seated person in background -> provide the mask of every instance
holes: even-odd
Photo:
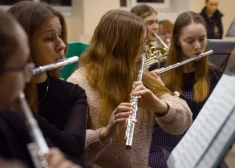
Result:
[[[15,164],[18,168],[26,166],[30,168],[34,167],[32,159],[27,146],[31,141],[30,135],[26,127],[25,122],[21,116],[19,111],[12,111],[11,109],[17,105],[19,101],[19,94],[24,89],[25,83],[29,81],[31,77],[31,69],[27,61],[30,53],[26,34],[22,28],[10,14],[0,11],[0,59],[0,145],[0,157],[9,160],[16,160],[23,163],[22,165],[14,162],[9,164],[5,161],[1,161],[0,166],[2,168],[13,168]],[[71,168],[79,168],[80,166],[76,165],[70,161],[68,161],[58,149],[50,149],[45,158],[48,163],[50,168],[62,168],[66,167]],[[43,133],[44,133],[52,137],[57,135],[54,139],[69,140],[71,139],[63,134],[57,132],[49,125],[42,120],[41,122],[39,117],[39,124],[43,129]],[[66,151],[68,147],[68,143],[74,147],[72,148],[77,148],[76,144],[71,141],[66,141],[62,146],[58,140],[57,146],[61,145],[62,150]],[[78,153],[76,156],[74,152],[74,156],[78,157]]]
[[[170,45],[170,41],[173,27],[173,23],[169,20],[162,20],[158,22],[159,26],[158,31],[158,35],[165,44],[169,47]],[[168,49],[164,47],[164,45],[158,39],[158,46],[157,46],[159,49],[160,55],[162,55],[161,62],[160,64],[156,63],[153,64],[148,68],[150,72],[151,71],[155,69],[160,69],[158,68],[164,67],[165,60],[167,59],[167,55]]]
[[[205,6],[202,10],[200,14],[205,20],[207,24],[207,38],[210,39],[222,39],[223,35],[223,27],[222,20],[223,14],[218,10],[218,6],[219,0],[205,0]]]
[[[85,144],[86,121],[87,107],[87,101],[85,91],[79,86],[59,79],[59,69],[55,69],[48,72],[44,72],[40,74],[33,76],[32,81],[26,85],[26,89],[25,90],[27,99],[33,111],[38,111],[38,114],[47,120],[51,124],[55,125],[59,129],[76,136],[81,140],[79,141],[80,148],[76,150],[80,153],[79,159],[82,156]],[[65,20],[61,13],[57,11],[48,5],[43,3],[38,3],[27,1],[22,1],[12,6],[8,12],[15,16],[18,21],[24,29],[29,37],[30,51],[30,56],[29,61],[34,63],[37,66],[41,66],[53,63],[55,63],[64,59],[67,48],[67,34]]]
[[[167,132],[171,134],[178,135],[182,134],[191,124],[191,112],[185,102],[181,99],[172,95],[169,90],[162,86],[159,82],[148,70],[144,70],[143,75],[143,82],[135,82],[136,81],[142,58],[142,54],[146,52],[146,48],[147,30],[145,22],[139,17],[132,13],[121,10],[111,10],[104,15],[97,26],[88,48],[80,58],[79,67],[68,79],[68,81],[80,85],[86,92],[88,99],[88,118],[85,153],[85,160],[88,165],[92,167],[115,168],[124,168],[147,167],[150,143],[154,122],[156,122]],[[133,107],[130,101],[130,92],[134,96],[141,96],[138,105],[137,122],[135,126],[132,149],[130,150],[125,149],[125,144],[124,140],[126,121],[133,112]],[[134,90],[132,91],[132,86],[134,82]]]
[[[151,45],[152,42],[153,44],[157,42],[157,39],[154,33],[157,33],[159,25],[158,24],[158,18],[157,13],[151,6],[144,4],[140,4],[142,5],[137,5],[132,8],[130,12],[135,14],[143,19],[147,26],[147,32],[146,45]]]
[[[158,30],[158,34],[162,41],[169,47],[170,45],[170,41],[173,27],[173,23],[169,20],[162,20],[158,22],[159,26]],[[160,41],[158,39],[158,44],[161,45],[162,45]]]
[[[193,120],[195,120],[198,114],[206,101],[215,87],[221,76],[222,72],[217,68],[210,63],[207,56],[206,56],[198,60],[196,60],[183,65],[163,73],[161,76],[164,83],[166,87],[173,91],[178,91],[182,99],[186,100],[190,108],[193,113]],[[166,62],[166,67],[177,63],[186,60],[206,51],[207,51],[207,37],[206,24],[203,18],[198,14],[194,12],[188,11],[190,12],[185,12],[179,15],[174,23],[171,40],[171,44],[168,52],[168,56]],[[171,135],[163,130],[159,124],[155,124],[154,128],[150,150],[149,161],[149,166],[153,168],[161,167],[162,168],[167,167],[166,162],[164,158],[163,151],[164,150],[171,152],[181,139],[182,139],[183,135],[175,136],[176,135]],[[227,167],[223,162],[220,167]],[[157,71],[155,75],[159,75]]]
[[[147,67],[148,67],[157,61],[158,68],[160,65],[160,61],[161,63],[160,57],[158,57],[158,52],[162,52],[160,50],[159,51],[155,45],[157,45],[157,38],[154,34],[158,32],[158,18],[157,13],[151,6],[144,4],[140,4],[142,5],[137,5],[132,8],[130,12],[135,14],[143,19],[147,26],[147,39],[146,44],[148,48],[146,54],[146,59],[145,63]],[[154,58],[155,57],[157,58]]]

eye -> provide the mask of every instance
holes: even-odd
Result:
[[[192,44],[194,42],[191,40],[186,42],[189,44]]]
[[[198,40],[201,42],[202,42],[206,39],[204,38]]]
[[[53,39],[51,35],[49,37],[48,35],[45,39],[45,41],[52,41]]]
[[[147,21],[148,26],[149,25],[153,24],[153,21]]]

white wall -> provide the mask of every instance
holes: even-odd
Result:
[[[224,39],[228,39],[235,40],[235,37],[225,37],[225,35],[233,18],[235,17],[235,10],[234,5],[235,7],[235,1],[233,0],[219,0],[219,3],[218,8],[224,15],[224,17],[222,19],[224,31]],[[205,0],[189,0],[190,4],[190,9],[196,12],[200,12],[202,9],[205,3]]]
[[[81,41],[87,43],[89,43],[91,37],[95,28],[103,14],[105,14],[108,10],[120,8],[119,0],[73,0],[72,12],[72,16],[65,18],[68,26],[68,41]],[[205,0],[170,0],[170,7],[164,9],[160,8],[156,8],[159,14],[159,19],[169,19],[174,21],[179,14],[186,11],[191,10],[196,12],[200,12],[204,5]],[[224,34],[226,33],[230,24],[232,20],[235,16],[234,8],[235,2],[234,0],[220,0],[219,7],[220,11],[224,14],[223,20],[222,18],[224,29]],[[223,37],[226,39],[231,39],[235,40],[235,38],[227,37]],[[125,10],[130,10],[129,8]]]

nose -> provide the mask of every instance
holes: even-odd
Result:
[[[63,52],[64,55],[64,51],[66,47],[66,46],[64,42],[61,38],[58,38],[58,41],[56,47],[56,52]]]
[[[157,22],[154,22],[152,26],[152,30],[153,29],[158,31],[159,26]]]
[[[194,49],[200,49],[201,47],[201,45],[199,41],[196,41],[194,45]]]

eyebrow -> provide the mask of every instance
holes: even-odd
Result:
[[[194,39],[194,37],[187,37],[184,39]],[[206,37],[206,34],[202,35],[198,38]]]
[[[44,34],[52,32],[54,32],[54,29],[50,28],[48,29],[45,31],[44,30]],[[62,32],[62,27],[61,28],[60,26],[59,31]]]
[[[145,22],[153,21],[157,21],[158,23],[159,19],[151,19],[149,20],[145,20]]]

